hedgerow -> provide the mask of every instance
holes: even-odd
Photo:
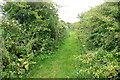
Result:
[[[78,33],[79,37],[79,39],[85,50],[85,53],[82,53],[80,56],[76,57],[78,60],[79,67],[77,68],[78,72],[77,71],[78,77],[82,78],[81,77],[85,78],[86,76],[90,78],[118,78],[118,76],[120,69],[118,64],[119,58],[118,58],[120,54],[120,28],[119,24],[120,20],[119,17],[120,19],[119,11],[118,7],[119,3],[105,3],[101,5],[91,9],[91,10],[86,12],[81,15],[79,15],[80,21],[77,28]],[[83,36],[81,35],[82,33],[83,35]],[[83,65],[85,66],[80,66]]]
[[[81,25],[85,30],[86,28],[87,32],[89,35],[86,41],[87,42],[86,46],[87,44],[88,48],[94,49],[97,48],[102,47],[106,50],[110,51],[116,49],[118,50],[116,51],[120,51],[120,37],[118,36],[120,32],[120,28],[118,24],[119,24],[119,20],[118,17],[119,19],[118,11],[119,13],[118,8],[118,3],[106,3],[98,7],[94,8],[93,8],[89,11],[85,13],[80,16],[81,20]]]
[[[85,54],[79,56],[75,56],[75,58],[78,62],[77,61],[78,67],[75,69],[77,69],[77,73],[76,73],[78,78],[115,78],[115,79],[119,78],[118,73],[120,69],[119,66],[117,56],[120,55],[120,53],[110,52],[105,51],[101,48],[97,51],[93,52]]]
[[[58,42],[63,38],[65,31],[65,23],[60,21],[58,21],[58,17],[56,5],[51,2],[52,3],[42,2],[8,2],[3,5],[4,18],[2,22],[2,58],[3,64],[2,69],[3,67],[2,76],[4,78],[21,78],[25,77],[25,73],[29,72],[29,66],[36,63],[31,60],[36,56],[40,54],[52,54],[54,50],[58,44],[56,43]],[[59,24],[63,24],[63,26],[58,26]]]

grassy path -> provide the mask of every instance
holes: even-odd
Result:
[[[72,30],[68,31],[68,35],[66,39],[65,40],[64,44],[61,46],[60,47],[56,52],[56,53],[53,57],[49,58],[48,59],[38,63],[40,65],[35,66],[35,67],[29,75],[28,77],[33,78],[74,78],[74,77],[76,70],[75,71],[76,64],[75,64],[76,62],[74,58],[75,55],[79,55],[80,53],[80,47],[78,46],[78,42],[77,37],[75,31],[70,31]]]

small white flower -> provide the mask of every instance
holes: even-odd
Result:
[[[4,22],[5,24],[5,21],[1,21]]]
[[[83,46],[85,46],[84,44]]]
[[[9,25],[9,22],[6,23]]]
[[[11,21],[14,22],[15,22],[15,20]]]
[[[21,25],[22,24],[18,25],[21,26]]]
[[[18,24],[18,23],[17,19],[15,22]]]
[[[26,29],[23,30],[26,31]]]
[[[21,28],[18,29],[21,30]]]

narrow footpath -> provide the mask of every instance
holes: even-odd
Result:
[[[33,70],[28,77],[31,78],[74,78],[75,72],[76,74],[76,69],[74,68],[78,65],[76,65],[76,60],[75,62],[74,56],[76,56],[80,54],[80,45],[79,47],[80,43],[78,46],[78,41],[75,31],[73,31],[69,30],[68,33],[68,35],[66,39],[65,40],[64,44],[60,46],[60,47],[56,52],[52,58],[49,58],[41,63],[42,62],[38,63],[42,65],[37,65]]]

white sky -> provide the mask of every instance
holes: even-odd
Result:
[[[103,0],[52,0],[52,1],[57,3],[58,4],[62,6],[63,7],[59,8],[59,13],[58,11],[59,17],[60,19],[65,21],[66,22],[70,22],[71,23],[79,21],[79,19],[77,19],[77,15],[85,11],[90,10],[90,7],[94,7],[103,3],[105,1]],[[3,0],[0,0],[0,2],[3,2]],[[3,15],[1,14],[0,14],[1,17]]]
[[[71,23],[79,21],[79,19],[77,19],[77,16],[78,14],[91,9],[90,8],[90,7],[94,7],[99,5],[105,2],[103,1],[105,0],[52,0],[52,1],[57,3],[61,5],[62,6],[59,10],[59,14],[58,12],[60,18],[65,21],[67,22],[71,22]]]

